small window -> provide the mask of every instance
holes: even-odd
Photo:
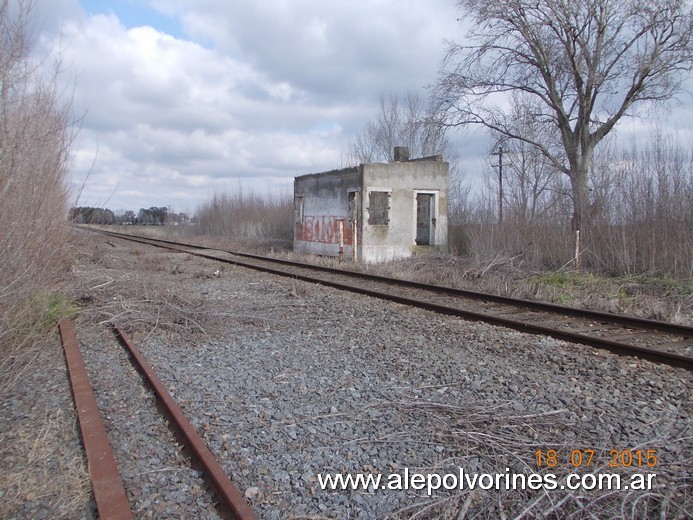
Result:
[[[390,192],[382,191],[371,191],[369,194],[369,218],[368,223],[371,225],[389,225]]]
[[[295,224],[303,224],[304,204],[304,196],[295,196],[294,201],[294,220]]]

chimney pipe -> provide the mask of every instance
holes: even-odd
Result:
[[[408,147],[400,146],[394,146],[394,162],[404,162],[409,160],[410,156]]]

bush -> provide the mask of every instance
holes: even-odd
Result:
[[[27,339],[23,336],[42,311],[42,298],[37,298],[38,294],[53,287],[61,279],[69,264],[67,215],[68,193],[66,186],[68,151],[71,138],[69,130],[69,104],[61,104],[55,88],[55,78],[46,82],[41,75],[41,70],[32,63],[28,33],[29,19],[32,12],[30,4],[22,4],[16,9],[10,8],[8,0],[0,0],[0,93],[0,229],[0,250],[2,254],[2,268],[0,272],[0,345],[5,353],[9,344],[20,345]]]
[[[649,274],[680,279],[693,276],[693,175],[693,149],[672,138],[655,131],[647,143],[639,148],[622,149],[619,153],[607,145],[597,157],[590,178],[590,217],[581,230],[581,267],[612,276]],[[532,170],[514,170],[509,167],[504,170],[503,222],[499,224],[498,185],[495,180],[486,182],[476,200],[451,205],[449,218],[451,224],[450,242],[452,250],[483,263],[498,257],[514,258],[532,269],[551,270],[572,267],[575,245],[571,222],[572,206],[564,174],[548,171],[539,174]]]
[[[245,193],[240,189],[235,193],[215,194],[197,209],[197,225],[194,229],[196,233],[202,235],[224,236],[236,238],[242,238],[291,241],[293,237],[293,201],[290,194],[272,195],[261,195],[255,192]]]

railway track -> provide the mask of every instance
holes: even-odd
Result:
[[[86,456],[99,518],[107,520],[128,520],[134,518],[115,455],[110,444],[106,430],[81,353],[74,326],[69,319],[63,318],[58,325],[64,349],[75,405],[78,415],[82,439]],[[126,350],[131,361],[143,378],[145,383],[156,396],[158,406],[165,414],[177,440],[186,448],[194,465],[200,468],[214,492],[220,517],[241,520],[256,520],[257,516],[240,493],[197,432],[142,354],[120,326],[113,324],[113,331],[118,341]]]
[[[549,336],[570,342],[588,345],[623,355],[635,356],[655,362],[693,370],[693,327],[608,313],[590,311],[563,306],[427,284],[306,264],[246,253],[207,248],[202,246],[106,231],[97,231],[112,237],[137,242],[274,274],[371,296],[467,319],[503,326],[527,333]]]

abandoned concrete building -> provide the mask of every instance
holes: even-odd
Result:
[[[447,196],[449,165],[440,155],[409,160],[408,148],[395,147],[395,162],[370,164],[296,177],[294,181],[294,251],[329,256],[336,256],[369,262],[380,262],[403,258],[422,253],[447,250],[448,227],[447,222]]]

